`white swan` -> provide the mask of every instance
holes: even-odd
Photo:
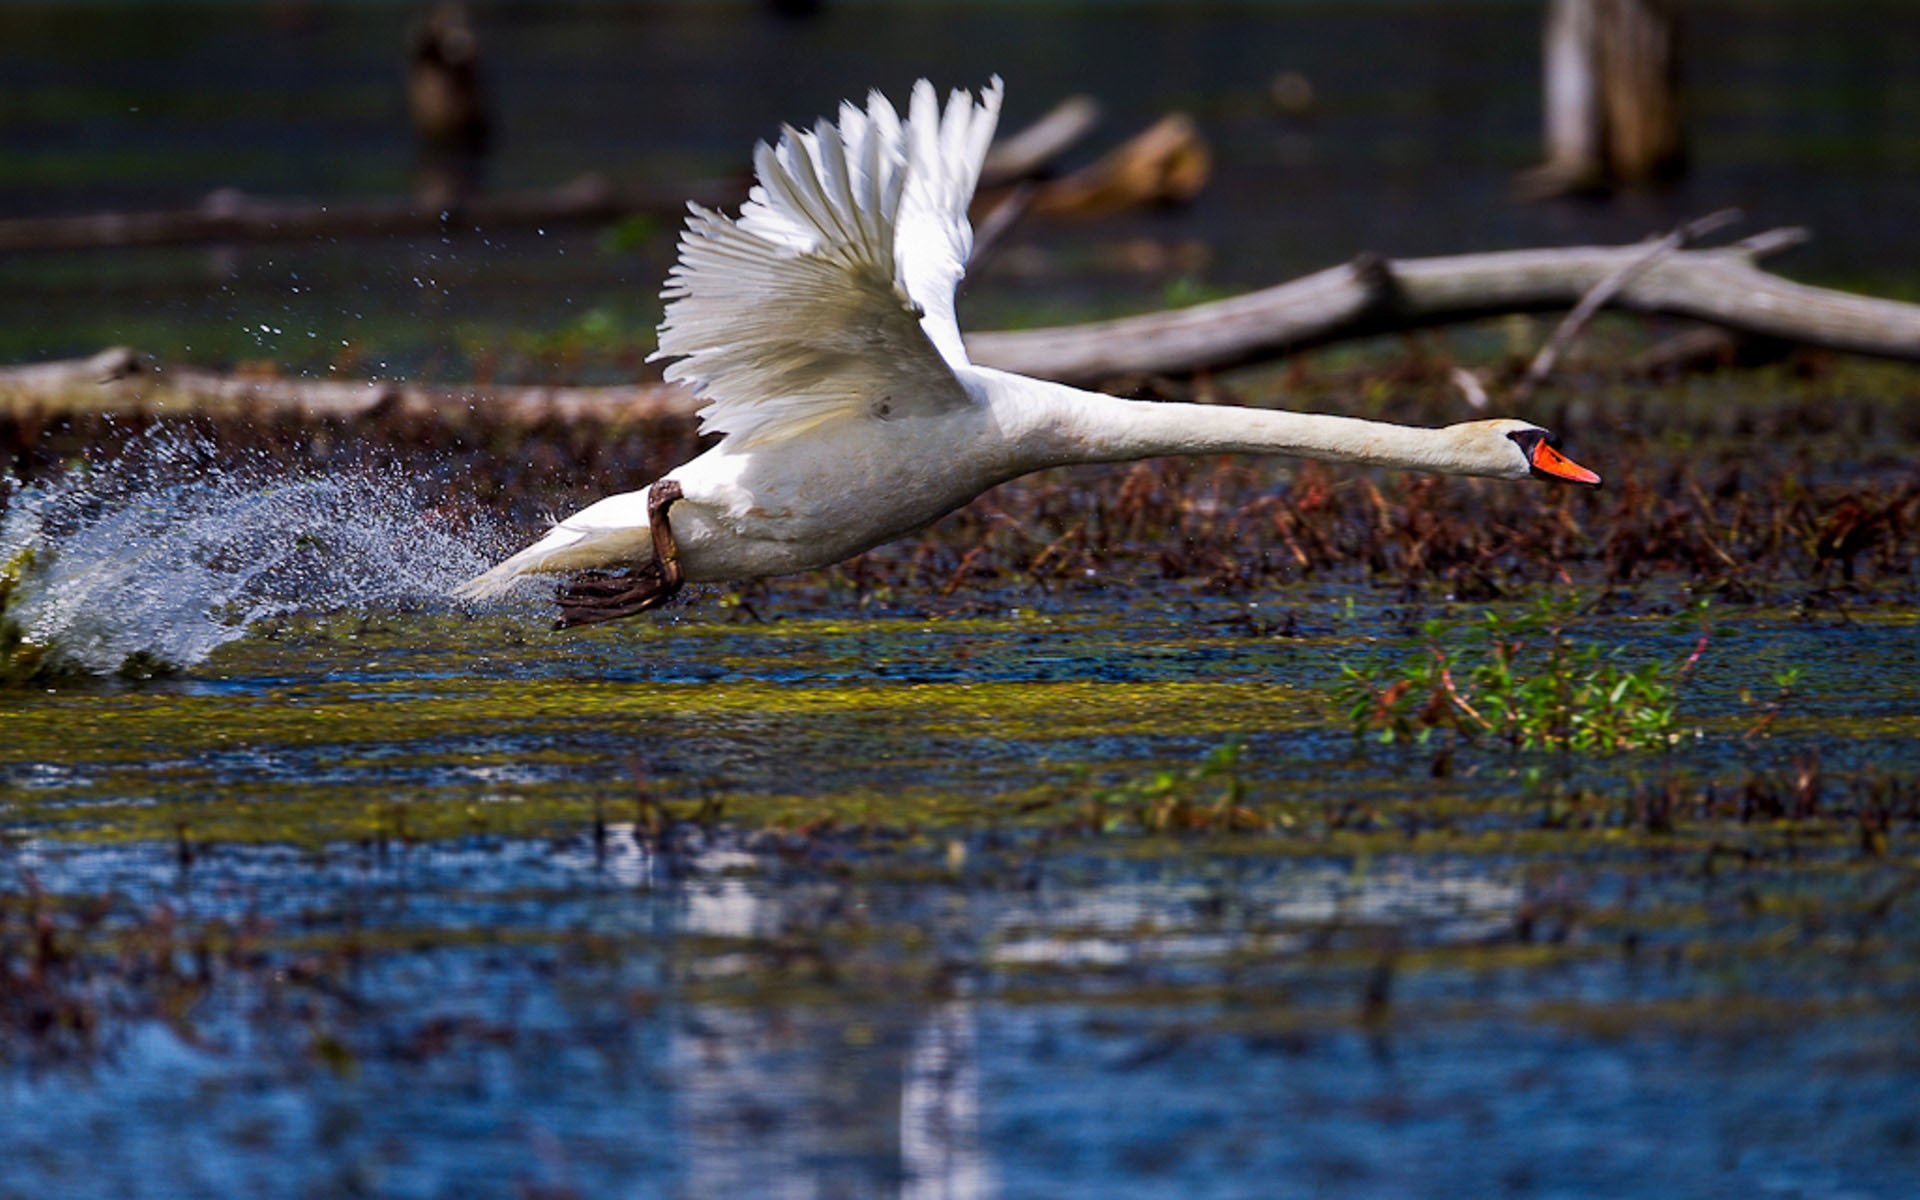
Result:
[[[460,587],[462,598],[491,597],[528,573],[584,572],[560,592],[563,625],[609,619],[651,609],[689,581],[736,580],[819,569],[921,528],[1001,482],[1047,467],[1193,453],[1270,453],[1508,479],[1538,476],[1597,486],[1598,476],[1560,455],[1543,429],[1517,420],[1484,420],[1435,429],[1241,407],[1129,401],[970,364],[956,323],[953,300],[973,243],[967,210],[997,118],[1003,91],[996,77],[979,97],[956,91],[942,112],[931,84],[917,83],[904,121],[879,93],[806,131],[786,128],[777,146],[755,148],[757,183],[737,220],[694,206],[666,287],[658,357],[674,359],[665,377],[686,380],[705,402],[701,429],[724,438],[647,489],[608,497],[563,520],[537,542]]]

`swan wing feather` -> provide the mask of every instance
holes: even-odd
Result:
[[[956,91],[941,111],[930,83],[916,84],[905,122],[877,91],[864,108],[843,104],[837,124],[822,120],[811,131],[787,127],[776,144],[755,147],[756,182],[738,219],[693,205],[663,296],[668,302],[655,358],[671,358],[666,378],[687,381],[704,402],[701,428],[747,444],[794,436],[842,414],[931,415],[974,402],[954,372],[968,364],[954,315],[954,295],[973,243],[967,210],[997,117],[1002,87],[996,78],[978,100]]]

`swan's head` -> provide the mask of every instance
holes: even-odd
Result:
[[[1454,425],[1448,431],[1455,440],[1462,462],[1472,464],[1467,473],[1511,479],[1531,477],[1598,488],[1602,479],[1594,472],[1576,463],[1560,452],[1557,438],[1546,430],[1527,422],[1511,419],[1494,419]]]

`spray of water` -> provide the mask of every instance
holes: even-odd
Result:
[[[262,459],[236,462],[204,441],[174,432],[143,436],[102,461],[81,464],[49,483],[14,488],[0,499],[0,624],[11,625],[19,657],[40,672],[112,673],[133,664],[176,669],[193,665],[261,619],[293,612],[438,603],[453,584],[483,569],[499,533],[464,514],[456,524],[422,497],[413,478],[397,469],[364,468],[294,476]]]

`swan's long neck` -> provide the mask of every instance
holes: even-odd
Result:
[[[1477,423],[1431,430],[1352,418],[1230,406],[1133,401],[1052,384],[1039,384],[1022,400],[1039,427],[1029,443],[1046,456],[1041,465],[1127,461],[1169,455],[1220,453],[1274,454],[1448,473],[1511,477],[1525,474],[1524,459],[1500,438],[1462,436]]]

